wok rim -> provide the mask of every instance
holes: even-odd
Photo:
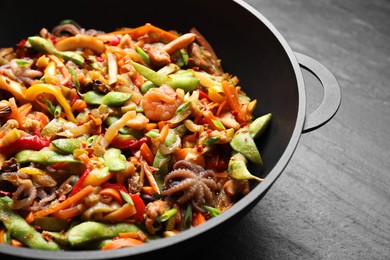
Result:
[[[306,95],[302,71],[293,51],[288,43],[282,35],[270,21],[257,10],[243,0],[232,0],[255,16],[258,20],[266,26],[282,46],[290,62],[296,78],[298,90],[298,111],[293,132],[284,152],[275,165],[262,182],[255,187],[244,197],[234,204],[231,208],[215,218],[210,219],[201,225],[181,232],[174,236],[155,240],[135,247],[123,248],[105,251],[99,250],[65,251],[50,251],[27,248],[21,248],[8,245],[0,245],[0,252],[7,255],[31,259],[59,259],[63,260],[68,259],[111,259],[148,254],[163,250],[175,245],[181,244],[186,241],[190,240],[212,230],[214,228],[221,225],[225,222],[244,211],[246,209],[254,207],[271,187],[279,177],[290,161],[298,144],[302,131],[305,119],[306,107]]]

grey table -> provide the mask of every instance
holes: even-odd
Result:
[[[331,70],[339,82],[342,92],[342,103],[335,117],[320,129],[302,135],[296,151],[286,169],[262,200],[239,222],[214,241],[190,255],[195,259],[390,259],[390,100],[390,1],[379,0],[249,0],[247,2],[254,7],[276,27],[294,50],[313,57]],[[306,85],[314,87],[308,88],[309,112],[314,110],[322,99],[322,90],[310,74],[304,73]]]

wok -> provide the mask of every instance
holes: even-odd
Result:
[[[42,28],[50,29],[65,19],[73,19],[85,28],[109,31],[122,26],[133,27],[142,25],[148,22],[165,29],[175,29],[180,32],[187,32],[192,27],[196,27],[211,44],[221,60],[224,70],[238,76],[241,84],[249,96],[259,101],[254,116],[258,116],[271,112],[273,116],[267,131],[256,141],[264,162],[264,167],[249,165],[250,172],[266,180],[256,184],[248,194],[227,211],[201,225],[174,236],[131,248],[103,251],[51,252],[0,245],[0,253],[15,257],[39,259],[112,259],[128,257],[135,259],[151,256],[167,256],[173,252],[189,252],[217,236],[221,230],[225,229],[240,219],[253,208],[272,186],[287,165],[295,150],[302,134],[314,130],[329,121],[338,110],[341,100],[340,89],[336,79],[328,69],[310,57],[293,51],[278,30],[260,13],[242,0],[203,0],[160,1],[152,2],[119,0],[103,5],[90,1],[69,1],[57,3],[58,7],[35,1],[20,2],[15,0],[2,3],[2,14],[0,18],[0,46],[5,47],[13,46],[22,39],[37,33]],[[301,68],[311,71],[323,85],[324,93],[323,101],[314,112],[307,114],[306,107],[307,102],[305,86]]]

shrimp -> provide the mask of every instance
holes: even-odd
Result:
[[[155,121],[165,121],[170,119],[174,116],[177,109],[183,102],[183,99],[177,95],[176,91],[168,85],[164,84],[157,88],[152,88],[147,91],[143,98],[142,105],[144,112],[145,116],[150,120]]]

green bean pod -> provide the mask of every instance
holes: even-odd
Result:
[[[126,170],[126,157],[122,154],[120,149],[114,148],[110,148],[105,152],[104,156],[105,166],[109,168],[109,170],[114,172]]]
[[[138,232],[139,228],[136,225],[128,223],[106,224],[98,222],[90,221],[86,221],[71,228],[68,233],[68,240],[73,247],[78,247],[91,242],[98,241],[106,239],[113,238],[119,235],[119,233],[130,232]]]
[[[37,36],[32,36],[27,38],[27,40],[33,48],[40,52],[45,53],[52,54],[61,58],[67,61],[70,60],[74,62],[74,63],[78,65],[82,65],[84,62],[84,58],[79,54],[75,52],[69,51],[61,51],[57,50],[53,44],[48,40],[44,38]]]
[[[76,159],[70,154],[66,155],[58,153],[54,151],[49,148],[44,148],[39,151],[29,150],[25,150],[18,152],[15,156],[19,163],[23,164],[24,163],[31,162],[42,163],[40,164],[51,165],[57,163],[62,162],[81,163],[81,161]]]
[[[69,138],[60,138],[62,139],[58,139],[51,141],[51,144],[56,148],[62,152],[66,153],[67,154],[72,154],[75,149],[79,149],[81,146],[81,142],[79,139]]]
[[[240,153],[244,155],[248,160],[256,164],[261,165],[263,164],[261,156],[259,151],[250,133],[249,134],[248,126],[245,126],[237,131],[234,135],[230,143],[230,145],[235,151]]]
[[[187,92],[195,90],[199,85],[199,79],[195,78],[193,74],[191,75],[181,75],[177,76],[167,75],[162,75],[151,69],[138,63],[132,61],[133,66],[137,72],[157,86],[162,86],[160,85],[166,84],[170,85],[174,89],[180,88]],[[146,85],[143,89],[147,89]]]
[[[25,219],[13,211],[3,199],[0,199],[0,221],[2,221],[8,232],[10,232],[12,237],[18,240],[30,248],[36,249],[57,251],[60,250],[59,245],[52,241],[47,241],[41,233],[34,229],[34,227],[28,224]]]
[[[262,179],[258,177],[251,174],[247,168],[247,160],[245,156],[240,153],[235,153],[230,159],[228,165],[228,173],[231,178],[239,180],[243,180],[254,179],[260,181],[262,181]]]
[[[100,105],[115,106],[119,106],[123,104],[128,100],[129,100],[133,94],[114,91],[112,91],[106,94],[105,95],[93,90],[85,93],[83,98],[86,103],[90,105]]]

